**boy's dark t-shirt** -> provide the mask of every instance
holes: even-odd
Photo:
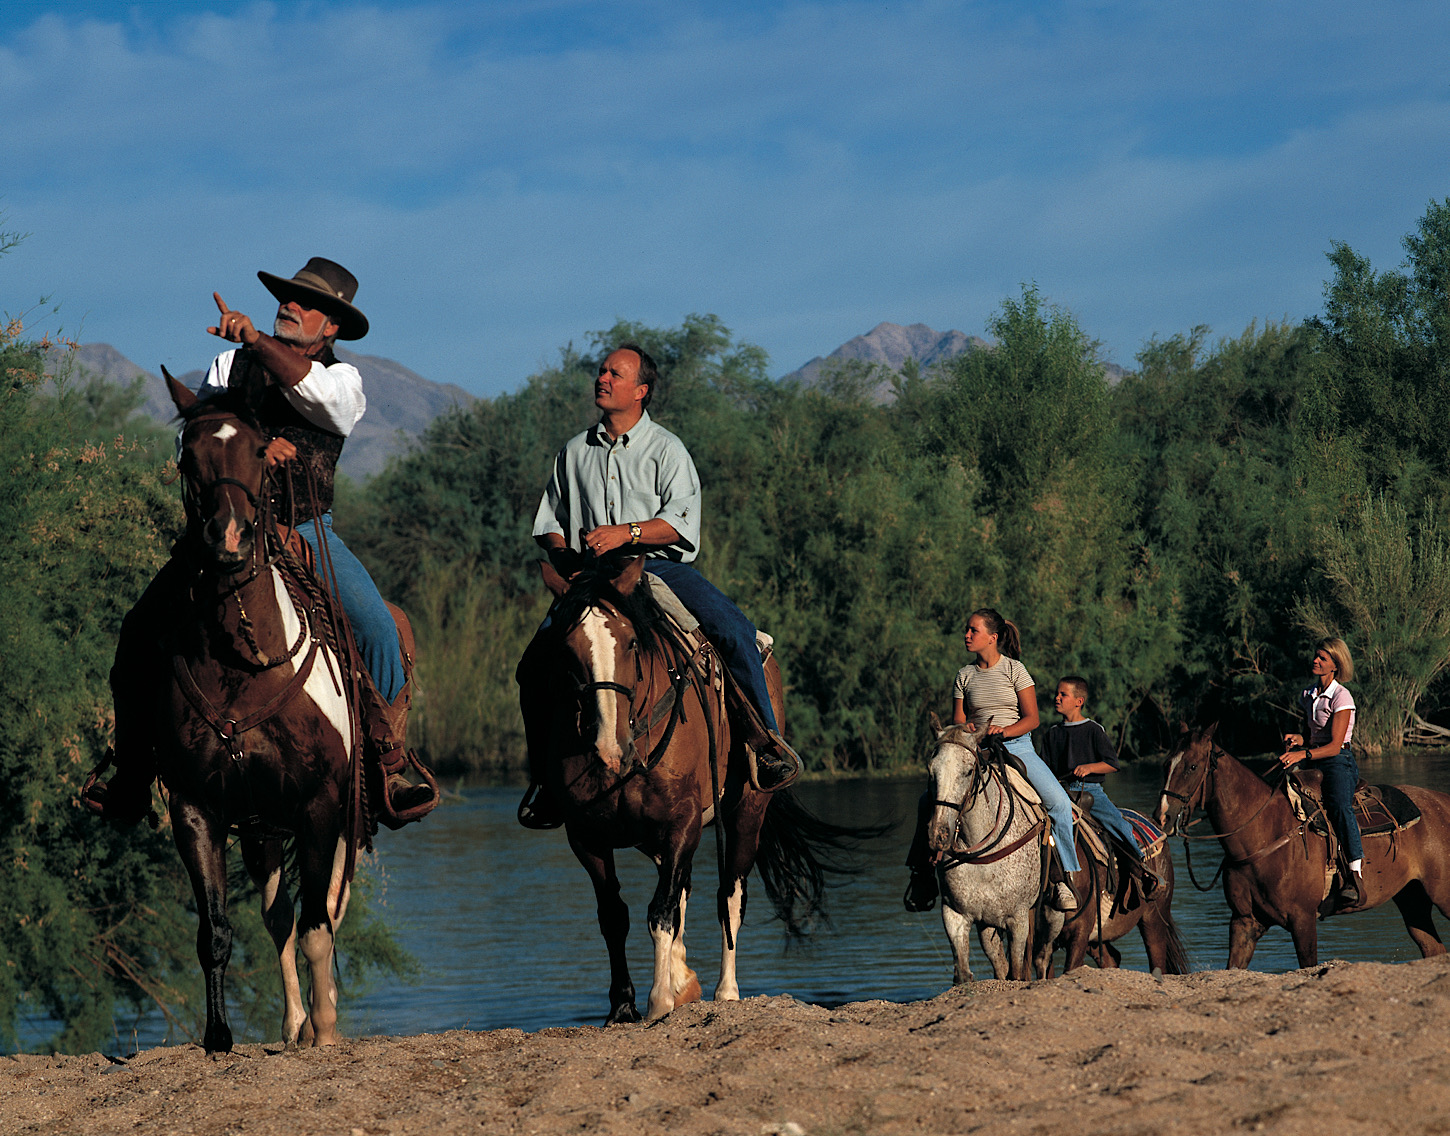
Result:
[[[1059,722],[1051,727],[1046,734],[1043,757],[1054,775],[1061,781],[1074,780],[1072,770],[1081,765],[1105,762],[1115,770],[1121,768],[1116,754],[1103,728],[1092,719],[1084,719],[1076,723]],[[1087,782],[1102,784],[1106,778],[1104,774],[1096,773],[1080,779]]]

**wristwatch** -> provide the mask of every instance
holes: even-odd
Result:
[[[639,523],[635,522],[630,522],[628,526],[630,534],[630,544],[635,545],[639,543],[642,531]]]

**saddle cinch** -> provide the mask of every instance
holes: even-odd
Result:
[[[706,649],[714,650],[698,621],[660,577],[646,571],[650,595],[668,618],[688,647],[691,659],[698,659]],[[728,712],[736,721],[755,714],[748,700],[724,664],[712,668],[715,687],[725,700]],[[764,791],[759,781],[757,761],[755,750],[746,744],[743,748],[747,757],[750,784],[758,791]],[[756,643],[761,655],[762,665],[769,659],[773,648],[773,637],[757,628]]]

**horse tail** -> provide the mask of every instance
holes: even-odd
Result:
[[[1166,936],[1165,947],[1166,955],[1167,973],[1185,975],[1191,973],[1191,962],[1188,953],[1170,909],[1166,904],[1162,916]]]
[[[791,789],[774,793],[764,815],[755,864],[777,917],[784,923],[787,934],[794,938],[806,937],[818,917],[828,922],[824,907],[825,890],[834,876],[846,877],[858,874],[861,869],[849,859],[863,841],[878,837],[891,828],[889,824],[866,826],[841,826],[817,817],[798,800]]]

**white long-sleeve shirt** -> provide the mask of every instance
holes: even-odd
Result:
[[[322,429],[347,438],[367,409],[360,372],[351,364],[340,362],[325,367],[319,362],[313,360],[309,373],[294,387],[282,386],[283,393],[294,408],[309,422]],[[204,399],[227,388],[232,364],[238,350],[234,349],[218,355],[212,363],[197,393]]]

